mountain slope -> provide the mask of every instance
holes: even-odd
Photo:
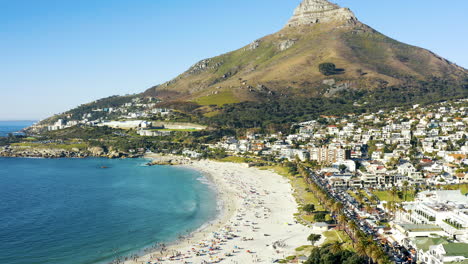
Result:
[[[242,48],[222,55],[201,61],[171,81],[151,88],[140,94],[124,97],[109,97],[71,110],[40,122],[41,126],[50,125],[59,119],[76,121],[84,118],[92,120],[107,120],[115,118],[116,112],[111,115],[93,110],[107,108],[117,108],[128,101],[144,99],[153,102],[155,96],[163,101],[153,107],[175,109],[181,118],[188,118],[190,122],[199,122],[218,128],[258,128],[273,127],[288,130],[290,123],[312,119],[318,116],[361,112],[406,105],[430,103],[445,100],[468,97],[468,71],[446,60],[427,50],[396,41],[359,22],[351,10],[340,7],[325,0],[304,0],[298,7],[284,28],[278,32],[261,38]]]
[[[255,41],[249,45],[238,50],[199,62],[175,79],[147,90],[143,95],[161,98],[166,101],[193,101],[203,105],[233,103],[245,101],[262,101],[268,98],[294,97],[331,97],[341,91],[354,90],[371,91],[387,87],[396,87],[417,86],[424,82],[429,82],[435,78],[462,84],[468,77],[468,71],[426,50],[405,44],[389,38],[358,21],[351,11],[323,0],[305,0],[297,9],[285,28],[278,32]],[[319,71],[320,64],[333,63],[340,70],[328,76]]]

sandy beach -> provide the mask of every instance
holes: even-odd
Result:
[[[203,172],[217,188],[219,201],[222,207],[218,218],[190,236],[175,244],[142,257],[124,262],[128,264],[167,263],[191,263],[195,264],[208,263],[272,263],[277,259],[281,259],[294,254],[296,247],[309,244],[306,237],[314,231],[310,228],[295,222],[294,215],[297,211],[298,206],[293,196],[293,190],[287,179],[271,171],[248,168],[245,164],[223,163],[208,161],[196,161],[188,165],[183,165]]]

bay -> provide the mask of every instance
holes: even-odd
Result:
[[[143,159],[111,160],[107,159],[42,159],[0,158],[0,264],[24,264],[28,263],[41,264],[88,264],[107,263],[116,257],[135,253],[157,242],[167,243],[176,240],[179,236],[195,230],[215,217],[217,213],[216,194],[213,188],[206,184],[206,180],[199,172],[183,168],[164,166],[143,166],[147,161]]]
[[[4,137],[8,136],[9,133],[16,134],[21,130],[34,124],[34,121],[0,121],[0,137]]]

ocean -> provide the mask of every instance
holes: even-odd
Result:
[[[8,136],[9,133],[18,134],[16,133],[24,128],[25,128],[34,124],[34,121],[0,121],[0,137],[3,137]]]
[[[88,159],[48,159],[0,158],[0,264],[89,264],[108,263],[119,256],[127,256],[138,252],[158,242],[166,243],[174,241],[181,235],[194,231],[217,216],[216,192],[199,172],[184,168],[165,166],[144,166],[147,160],[138,159],[113,160],[96,158]]]

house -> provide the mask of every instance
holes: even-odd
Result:
[[[314,231],[318,231],[322,232],[330,230],[329,229],[329,224],[328,224],[324,222],[317,222],[313,224],[313,229]]]
[[[441,236],[445,235],[445,234],[442,228],[438,227],[437,225],[427,224],[395,224],[395,230],[399,231],[400,233],[409,238],[424,237],[428,237],[435,234],[435,235],[439,235]]]
[[[374,151],[371,156],[371,159],[376,160],[380,160],[382,158],[383,154],[381,151]]]
[[[195,151],[192,151],[188,149],[184,149],[186,150],[183,150],[182,155],[189,157],[193,159],[198,159],[202,157],[202,154]]]
[[[468,183],[468,173],[456,173],[455,176],[458,180],[458,182],[462,184],[464,183]]]
[[[422,256],[427,252],[429,251],[431,246],[441,245],[443,244],[447,244],[450,242],[444,237],[435,236],[433,237],[417,237],[410,239],[405,239],[405,242],[404,242],[407,247],[411,247],[416,249],[420,261],[423,261],[421,256]]]
[[[337,126],[335,125],[331,125],[327,127],[328,133],[329,134],[338,134],[339,130]]]
[[[332,164],[333,167],[338,169],[343,165],[347,167],[345,168],[351,172],[355,172],[356,170],[356,163],[352,160],[342,160],[344,161],[339,161],[335,163]]]
[[[439,174],[443,172],[443,165],[441,164],[435,163],[434,162],[431,166],[423,168],[425,169],[423,170],[429,171],[427,172]]]
[[[446,243],[448,244],[443,244],[431,246],[429,251],[428,251],[419,258],[426,263],[431,264],[436,264],[459,263],[467,263],[468,259],[468,244],[464,243]]]
[[[406,163],[400,164],[397,168],[398,173],[402,175],[409,176],[416,172],[416,169],[411,163],[407,162]]]

